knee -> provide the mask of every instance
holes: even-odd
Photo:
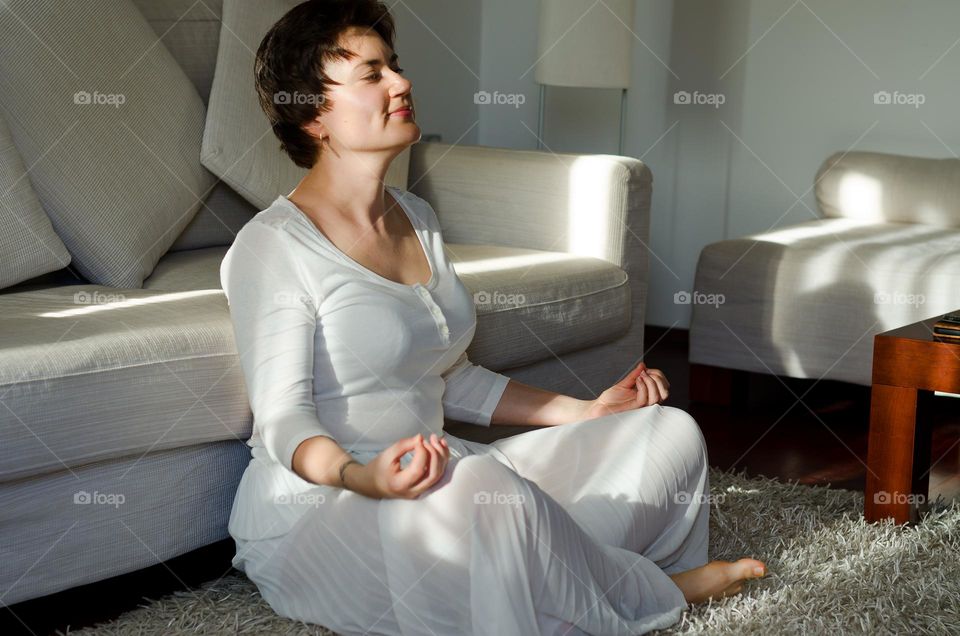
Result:
[[[498,488],[502,490],[515,491],[518,487],[516,481],[520,477],[508,467],[490,455],[471,455],[461,458],[456,464],[451,480],[464,489],[475,492]]]
[[[697,422],[690,414],[683,410],[675,407],[661,406],[662,412],[661,422],[663,431],[675,440],[675,447],[696,456],[697,462],[706,463],[707,459],[707,453],[705,439]]]
[[[530,493],[519,475],[492,456],[482,455],[474,455],[463,458],[457,462],[451,481],[451,495],[470,507],[474,515],[497,515],[503,511],[503,506],[492,504],[510,504],[514,506],[525,506],[528,502]]]

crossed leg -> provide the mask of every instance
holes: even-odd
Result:
[[[333,492],[282,538],[259,543],[245,568],[269,604],[282,616],[322,624],[344,634],[439,634],[443,633],[520,634],[640,633],[674,624],[685,606],[683,595],[666,574],[649,559],[621,547],[599,543],[564,508],[534,482],[522,477],[488,453],[453,459],[439,482],[417,499],[371,500],[350,491]]]
[[[579,635],[585,633],[639,633],[673,624],[684,606],[683,595],[667,574],[705,564],[707,505],[700,496],[707,489],[706,458],[699,429],[685,412],[654,406],[619,418],[612,416],[556,428],[530,432],[495,443],[513,465],[513,470],[491,456],[467,456],[451,462],[441,480],[417,500],[374,500],[336,488],[285,537],[258,543],[246,569],[272,607],[281,615],[328,626],[342,633],[451,633],[469,625],[473,634],[527,633]]]
[[[540,429],[498,440],[492,444],[507,457],[521,476],[535,483],[565,508],[576,521],[600,543],[625,548],[648,558],[669,574],[699,567],[707,563],[709,508],[707,495],[709,491],[707,452],[702,434],[694,419],[681,409],[656,405],[563,426]]]

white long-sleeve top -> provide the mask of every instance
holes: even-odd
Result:
[[[407,285],[386,279],[351,259],[325,237],[306,215],[283,195],[256,215],[240,230],[220,266],[221,284],[226,295],[254,421],[249,447],[264,449],[271,460],[291,472],[282,475],[301,488],[309,485],[292,472],[292,456],[300,442],[317,435],[328,435],[349,452],[368,458],[403,437],[442,432],[444,417],[487,426],[510,378],[469,362],[465,352],[476,330],[476,313],[472,295],[458,277],[445,252],[439,222],[431,204],[409,192],[387,186],[411,221],[433,272],[428,283]]]

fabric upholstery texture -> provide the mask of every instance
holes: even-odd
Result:
[[[203,204],[200,210],[170,248],[169,252],[230,245],[238,232],[258,211],[224,182],[218,181]]]
[[[205,117],[203,104],[193,85],[130,0],[105,3],[95,0],[9,0],[0,14],[0,103],[23,159],[31,168],[30,179],[58,235],[70,251],[75,268],[91,282],[116,287],[137,288],[191,220],[214,181],[199,163],[199,151]]]
[[[907,156],[873,152],[854,151],[834,154],[824,161],[817,174],[815,191],[818,204],[824,216],[849,218],[867,221],[916,223],[938,227],[960,227],[960,159],[952,158],[942,159]]]
[[[706,300],[712,294],[719,303],[694,302],[690,342],[690,362],[800,378],[826,378],[867,385],[871,383],[874,334],[956,309],[960,304],[955,275],[960,264],[960,231],[918,224],[882,223],[842,218],[812,220],[775,231],[710,244],[701,251],[694,289]]]
[[[0,114],[0,290],[40,275],[65,267],[70,262],[70,255],[62,241],[56,234],[31,185],[25,165],[14,143],[6,122]]]
[[[193,0],[133,0],[141,13],[184,72],[190,79],[205,104],[208,99],[216,65],[216,56],[221,27],[222,0],[204,0],[200,2]]]
[[[35,476],[103,460],[188,445],[249,437],[252,422],[224,295],[221,291],[159,292],[137,289],[125,290],[85,285],[22,293],[0,295],[0,393],[6,406],[0,420],[0,482]]]
[[[241,476],[250,458],[249,448],[235,440],[184,447],[113,459],[16,482],[0,483],[0,507],[14,523],[4,524],[0,552],[5,567],[0,568],[0,585],[7,605],[151,566],[225,538],[232,504]]]
[[[205,0],[199,3],[192,0],[134,0],[151,27],[192,82],[205,104],[208,100],[213,80],[220,34],[222,1],[218,0]],[[256,208],[237,194],[226,183],[218,182],[213,188],[196,215],[171,247],[170,252],[231,244],[237,232],[256,212]]]

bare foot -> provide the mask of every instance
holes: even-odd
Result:
[[[766,567],[764,563],[755,559],[743,558],[735,562],[719,561],[713,561],[701,567],[670,575],[682,592],[688,603],[694,604],[702,602],[712,598],[718,599],[737,594],[741,592],[745,580],[764,576],[766,572]]]

